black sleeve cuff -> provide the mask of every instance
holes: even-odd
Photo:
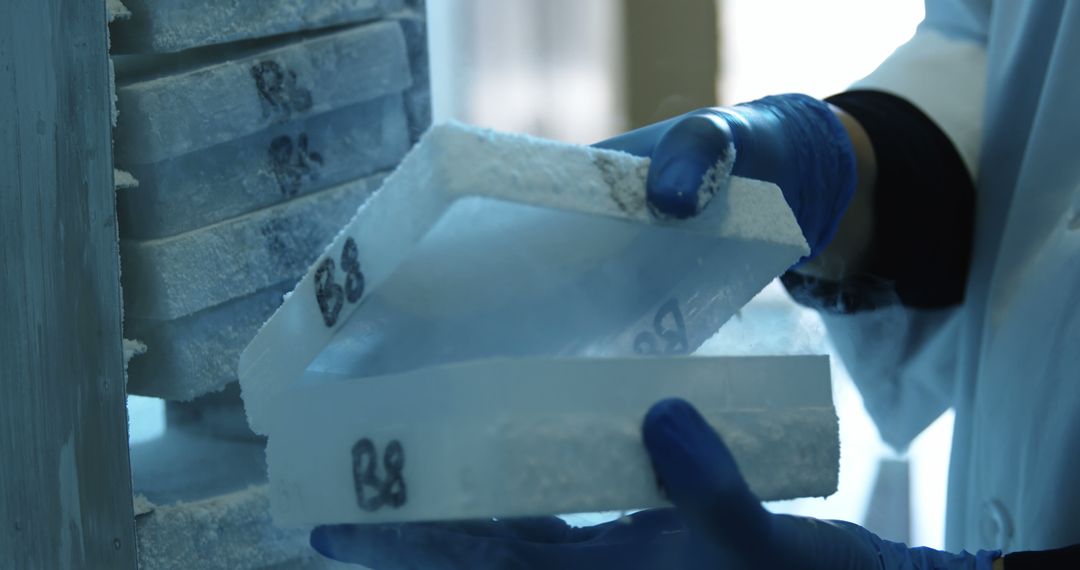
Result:
[[[877,164],[874,212],[874,232],[868,274],[854,277],[839,283],[820,280],[789,271],[780,278],[795,300],[801,304],[830,312],[849,313],[869,310],[898,303],[912,308],[944,308],[962,302],[970,262],[973,236],[975,193],[973,181],[955,147],[931,119],[906,100],[887,93],[868,90],[855,90],[828,97],[826,101],[844,110],[860,123],[870,138]]]
[[[1060,549],[1041,551],[1015,552],[1004,556],[1004,565],[1007,570],[1016,570],[1066,568],[1080,568],[1080,545],[1074,545]]]

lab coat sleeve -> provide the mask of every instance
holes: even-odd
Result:
[[[953,393],[962,306],[943,309],[915,309],[896,303],[876,309],[848,314],[824,313],[823,319],[836,350],[862,394],[866,408],[875,421],[884,440],[900,450],[950,406]],[[927,2],[927,17],[911,40],[902,46],[868,76],[851,87],[882,91],[906,99],[930,118],[954,145],[973,180],[977,180],[986,76],[986,27],[988,2]]]
[[[953,143],[974,180],[977,174],[983,128],[983,103],[986,92],[986,30],[989,8],[987,1],[927,1],[926,16],[913,37],[898,48],[868,76],[854,83],[850,88],[883,91],[906,99],[929,117]]]
[[[851,89],[872,89],[896,95],[910,102],[931,118],[955,146],[973,179],[976,178],[980,149],[987,68],[985,44],[966,37],[951,37],[944,31],[924,22],[910,41],[900,47],[873,72],[853,85]]]

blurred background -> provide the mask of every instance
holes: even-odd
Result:
[[[796,91],[818,96],[831,95],[873,70],[889,53],[911,36],[924,11],[920,0],[543,0],[427,0],[435,120],[454,118],[485,126],[580,143],[593,142],[619,132],[702,106],[734,103],[774,93]]]
[[[773,93],[797,91],[823,97],[832,94],[872,71],[881,60],[912,35],[923,14],[922,0],[523,0],[427,0],[429,42],[435,122],[454,119],[478,125],[577,143],[588,143],[698,107],[735,103]],[[888,538],[938,548],[943,548],[945,491],[952,416],[945,414],[902,454],[883,445],[842,365],[833,358],[834,397],[840,418],[841,452],[840,491],[831,497],[771,504],[772,510],[855,521]],[[774,282],[698,352],[709,354],[829,353],[824,330],[815,313],[795,306]],[[165,428],[162,400],[132,396],[129,400],[132,444],[158,437]],[[583,523],[613,516],[603,514],[575,519]]]

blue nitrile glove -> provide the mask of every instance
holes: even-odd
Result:
[[[768,513],[748,488],[725,444],[691,405],[682,400],[663,400],[649,409],[642,431],[659,480],[676,508],[642,511],[620,520],[585,528],[573,528],[556,517],[434,524],[340,525],[319,527],[311,534],[311,546],[326,556],[379,570],[519,569],[718,569],[737,568],[790,569],[990,569],[997,552],[954,554],[885,541],[856,524]]]
[[[851,143],[846,130],[826,103],[806,95],[787,94],[769,97],[732,107],[704,108],[597,143],[597,147],[615,149],[652,158],[647,181],[647,195],[650,206],[659,214],[679,218],[690,217],[700,212],[716,192],[722,191],[728,173],[775,183],[780,187],[812,251],[806,259],[815,257],[832,239],[843,213],[854,194],[856,179],[855,160]]]

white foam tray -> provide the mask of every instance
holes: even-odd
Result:
[[[519,378],[500,378],[512,394],[546,390],[543,378],[526,372],[547,359],[614,358],[641,355],[680,355],[692,352],[760,289],[807,252],[806,243],[777,186],[735,177],[699,217],[684,221],[660,220],[646,209],[644,180],[649,161],[630,155],[447,124],[432,128],[333,242],[241,355],[239,373],[249,421],[256,431],[270,435],[272,500],[282,520],[293,522],[370,521],[524,513],[599,508],[592,502],[515,504],[515,493],[501,494],[502,507],[487,503],[473,509],[424,506],[368,512],[358,507],[344,487],[330,486],[328,465],[314,466],[311,441],[322,438],[343,442],[364,433],[385,434],[386,418],[339,406],[344,401],[388,411],[402,425],[424,425],[433,438],[454,425],[424,424],[431,414],[391,395],[389,378],[412,378],[413,389],[448,398],[455,392],[455,363],[492,359],[521,359]],[[580,381],[549,388],[568,406],[588,390],[615,388],[610,376],[577,375]],[[471,458],[473,473],[486,482],[498,464],[497,447],[470,431],[458,443],[490,452],[486,460]],[[511,404],[477,392],[473,408],[459,412],[482,422],[493,413],[514,414]],[[615,489],[603,508],[641,507],[641,494]],[[323,422],[316,432],[291,405],[301,401]],[[297,512],[290,497],[322,494],[329,497]],[[637,422],[658,390],[635,402],[632,423]],[[678,390],[678,377],[650,377],[656,387]],[[408,466],[410,477],[437,477],[439,473]],[[722,375],[726,361],[711,360],[701,364]],[[336,449],[325,456],[347,461],[349,449]],[[335,503],[355,505],[351,510],[325,510]],[[644,478],[650,471],[640,461],[634,464]],[[569,496],[583,498],[589,494],[574,490]]]
[[[276,399],[268,446],[272,515],[283,526],[333,523],[444,520],[622,510],[666,505],[641,439],[641,423],[651,403],[676,395],[693,403],[726,440],[752,490],[764,501],[829,495],[836,490],[839,458],[838,425],[831,398],[827,356],[756,357],[692,357],[481,360],[365,379],[307,376],[308,385],[287,391],[288,397]]]

